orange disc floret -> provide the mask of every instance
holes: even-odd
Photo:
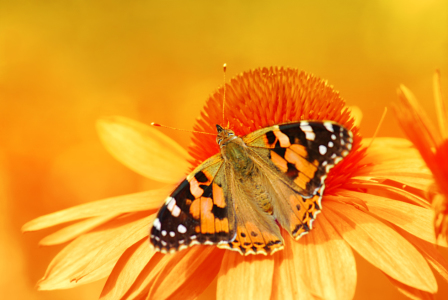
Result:
[[[224,87],[219,88],[207,101],[203,110],[194,127],[194,131],[211,132],[216,132],[216,124],[231,128],[237,135],[242,136],[261,128],[273,125],[304,120],[332,120],[341,124],[352,131],[354,138],[354,146],[351,154],[330,173],[340,173],[344,176],[338,176],[337,181],[341,183],[352,174],[353,168],[345,169],[356,164],[362,157],[362,153],[358,151],[361,139],[358,128],[354,125],[354,121],[344,101],[336,91],[324,80],[308,73],[294,69],[280,67],[271,67],[269,68],[260,68],[243,73],[232,79],[225,89],[225,102],[224,121],[222,107],[223,103]],[[193,133],[192,144],[188,150],[193,159],[191,162],[193,167],[220,151],[214,136],[197,133]],[[334,180],[331,175],[327,180],[327,188],[332,186],[328,184]],[[336,172],[343,169],[345,172]]]

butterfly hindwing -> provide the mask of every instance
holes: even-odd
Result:
[[[243,255],[254,254],[272,254],[279,250],[283,249],[283,239],[281,235],[280,230],[275,220],[274,216],[266,213],[254,200],[256,193],[266,187],[269,183],[265,182],[266,178],[257,168],[252,171],[252,176],[245,181],[240,181],[237,175],[235,175],[230,164],[226,164],[225,169],[226,178],[232,180],[227,180],[226,192],[230,194],[235,207],[236,231],[235,239],[227,242],[221,242],[217,247],[236,251]],[[258,186],[254,186],[250,183],[257,183]]]
[[[166,252],[171,252],[180,250],[195,244],[216,244],[222,241],[228,241],[233,239],[235,235],[235,224],[232,199],[225,199],[222,184],[224,181],[224,176],[222,168],[223,161],[219,154],[207,160],[192,172],[172,193],[167,199],[165,203],[159,211],[157,216],[150,231],[150,241],[157,251]]]

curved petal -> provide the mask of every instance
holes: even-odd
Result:
[[[60,244],[71,240],[95,228],[100,226],[113,219],[120,215],[117,214],[108,214],[103,216],[95,217],[87,219],[66,227],[54,233],[47,236],[40,241],[38,245],[47,246]]]
[[[22,230],[23,232],[34,231],[72,221],[92,217],[116,214],[121,214],[129,212],[152,210],[158,209],[162,205],[163,201],[168,195],[170,190],[167,187],[162,189],[154,190],[138,193],[115,197],[97,201],[91,202],[73,207],[53,213],[39,217],[23,225]]]
[[[148,263],[156,251],[150,249],[147,238],[144,238],[127,249],[125,253],[119,259],[107,280],[101,294],[100,299],[105,300],[109,300],[120,299],[129,289],[142,270]]]
[[[150,291],[147,299],[196,299],[210,284],[214,280],[218,273],[225,250],[221,250],[214,246],[205,247],[200,256],[193,252],[188,252],[181,261],[170,261],[158,276]]]
[[[301,272],[295,267],[294,259],[299,259],[293,256],[292,245],[295,241],[291,239],[288,233],[284,232],[283,236],[284,236],[285,247],[282,251],[278,251],[274,256],[274,270],[271,299],[274,300],[313,300],[315,299],[302,279]]]
[[[397,289],[402,293],[411,299],[416,300],[433,300],[435,295],[406,285],[392,278],[386,274],[384,274]]]
[[[127,118],[116,116],[99,119],[96,126],[100,137],[107,150],[119,161],[134,171],[144,176],[161,182],[172,183],[176,183],[180,178],[184,177],[189,165],[186,161],[189,157],[188,153],[182,147],[169,137],[154,128]]]
[[[326,216],[326,203],[324,202],[324,207],[321,214],[317,217],[310,233],[306,235],[296,242],[291,243],[294,257],[295,268],[300,271],[302,279],[310,291],[323,299],[352,299],[355,293],[357,277],[356,264],[355,259],[350,247],[342,238],[329,222]]]
[[[131,223],[127,226],[126,230],[118,229],[113,239],[105,241],[95,257],[83,270],[81,273],[76,276],[76,282],[83,282],[90,279],[90,275],[96,270],[104,267],[110,265],[113,267],[116,263],[121,255],[131,246],[139,240],[148,236],[150,226],[155,218],[155,214]],[[148,242],[148,251],[150,251],[150,247]]]
[[[441,254],[434,245],[420,239],[399,228],[395,228],[397,231],[399,233],[414,245],[422,254],[425,258],[435,270],[437,270],[440,275],[448,282],[448,262]]]
[[[121,299],[131,300],[132,299],[143,299],[148,296],[154,286],[155,281],[157,280],[167,266],[171,264],[184,264],[189,262],[187,261],[193,257],[201,257],[209,247],[205,246],[196,246],[171,254],[164,254],[157,252],[151,259],[148,264],[144,267],[127,292]]]
[[[270,299],[273,278],[274,266],[274,260],[272,256],[262,257],[254,255],[243,256],[238,253],[231,251],[225,251],[224,257],[222,263],[220,272],[218,276],[217,291],[217,300],[228,299]]]
[[[107,243],[114,240],[116,236],[125,233],[134,232],[133,228],[138,227],[141,220],[137,219],[135,215],[120,218],[102,226],[94,231],[82,235],[73,241],[57,254],[48,267],[44,276],[39,282],[37,287],[41,290],[47,290],[71,288],[78,285],[94,281],[106,277],[112,271],[114,264],[107,264],[102,266],[98,269],[94,270],[91,275],[80,282],[76,282],[76,277],[80,275],[91,262],[95,260],[102,247]],[[148,234],[147,228],[145,233]]]
[[[431,243],[436,243],[434,230],[432,225],[433,215],[433,211],[429,209],[379,196],[371,194],[352,191],[345,191],[340,194],[346,197],[351,197],[360,199],[366,203],[370,212],[383,219],[392,223],[414,235],[422,239]]]
[[[433,274],[427,263],[423,257],[413,246],[394,230],[377,219],[350,206],[331,201],[326,202],[326,215],[330,222],[346,241],[362,256],[371,263],[393,278],[405,284],[427,292],[434,293],[437,291],[437,283]]]

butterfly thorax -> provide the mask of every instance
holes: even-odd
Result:
[[[229,129],[225,129],[218,125],[217,124],[218,132],[217,141],[220,146],[222,155],[226,164],[232,169],[232,173],[235,180],[241,183],[239,186],[243,191],[245,195],[248,195],[250,199],[254,200],[265,212],[272,214],[272,205],[269,191],[265,183],[266,181],[263,174],[259,168],[250,157],[247,146],[244,142],[242,138],[238,137]]]

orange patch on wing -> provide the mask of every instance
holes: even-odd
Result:
[[[306,185],[310,180],[309,178],[302,173],[300,172],[298,175],[298,176],[294,181],[299,187],[305,190],[306,190]]]
[[[199,198],[193,201],[190,207],[190,213],[193,217],[194,219],[198,219],[200,218],[201,210],[201,199]]]
[[[221,220],[219,219],[215,219],[215,228],[216,232],[224,232],[228,233],[229,231],[229,227],[228,220],[229,219],[225,218]]]
[[[213,204],[212,199],[203,197],[201,202],[201,233],[204,234],[208,233],[211,234],[215,232],[215,218],[212,212]]]
[[[290,149],[297,153],[299,155],[303,157],[307,157],[308,155],[307,148],[306,150],[305,146],[297,144],[294,144],[290,146]]]
[[[317,169],[314,165],[298,154],[290,149],[286,149],[285,155],[285,159],[289,162],[294,164],[297,169],[298,170],[303,173],[309,178],[313,178],[315,173]]]
[[[270,151],[271,153],[271,160],[275,165],[276,166],[283,172],[287,172],[288,168],[287,165],[287,161],[275,152],[274,151]]]
[[[273,130],[274,135],[278,138],[281,147],[286,148],[290,146],[291,146],[291,144],[288,136],[283,133],[279,130]]]
[[[189,181],[190,185],[190,189],[191,193],[195,198],[199,198],[203,193],[204,192],[202,188],[199,187],[199,182],[194,177]]]
[[[226,207],[226,204],[224,196],[223,189],[217,185],[218,184],[213,183],[213,200],[215,205],[221,208],[222,208]]]

